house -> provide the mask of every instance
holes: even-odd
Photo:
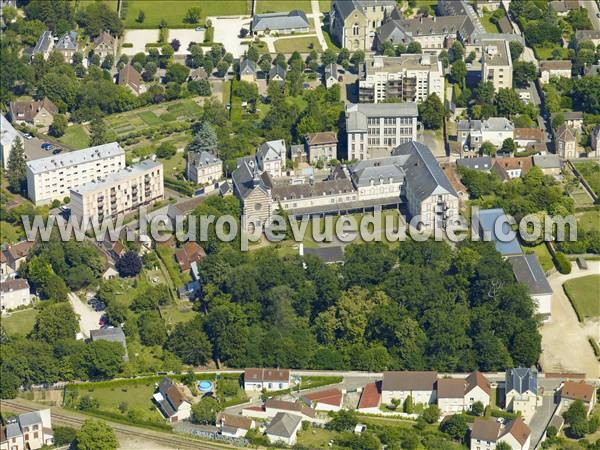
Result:
[[[247,391],[262,391],[263,389],[270,390],[280,390],[289,388],[291,386],[290,377],[290,369],[256,368],[247,368],[244,373],[244,389]]]
[[[492,168],[494,172],[498,175],[501,180],[506,181],[526,175],[532,167],[532,157],[508,157],[504,158],[495,158]]]
[[[534,166],[539,167],[545,175],[557,175],[561,174],[563,166],[562,160],[555,154],[549,154],[545,155],[533,155],[533,162]]]
[[[184,273],[189,273],[193,266],[199,264],[206,256],[204,249],[196,242],[190,241],[187,242],[180,248],[175,251],[175,258],[179,266],[180,270]]]
[[[252,34],[260,36],[273,33],[278,34],[307,33],[310,31],[310,25],[305,13],[300,10],[294,10],[287,12],[280,12],[260,14],[254,14],[250,27]]]
[[[50,409],[45,409],[21,414],[17,416],[15,421],[9,422],[5,425],[1,426],[0,433],[0,450],[36,450],[46,446],[51,447],[54,443]]]
[[[464,409],[464,396],[466,383],[464,379],[456,378],[442,378],[437,381],[437,404],[443,414],[456,414],[462,412]]]
[[[272,141],[267,141],[259,146],[256,152],[256,160],[259,170],[268,172],[272,178],[281,177],[286,165],[286,145],[284,140],[276,140]]]
[[[126,64],[118,73],[118,84],[125,87],[130,90],[133,94],[138,95],[145,91],[144,86],[142,82],[140,73],[130,64]]]
[[[479,157],[461,158],[456,160],[457,167],[463,167],[472,170],[476,170],[485,172],[489,173],[491,170],[493,162],[492,158],[488,156]]]
[[[567,160],[576,158],[578,156],[577,147],[577,139],[575,134],[572,128],[565,124],[562,124],[555,132],[555,140],[556,152],[562,159]]]
[[[280,83],[280,84],[285,82],[286,74],[286,69],[278,64],[276,64],[269,70],[268,77],[269,82],[274,81]]]
[[[188,76],[188,81],[199,81],[206,80],[208,79],[208,75],[206,71],[202,66],[191,71],[189,77]]]
[[[593,410],[596,403],[596,387],[582,380],[578,382],[572,381],[565,381],[559,389],[560,400],[562,405],[561,408],[566,410],[571,403],[578,400],[583,402],[587,410],[587,415],[589,416]]]
[[[255,420],[239,415],[228,414],[222,412],[217,415],[216,423],[220,430],[221,435],[233,438],[239,438],[244,437],[249,430],[255,427]]]
[[[377,30],[396,7],[397,5],[395,0],[335,0],[332,4],[330,15],[330,20],[329,31],[336,43],[340,47],[346,48],[352,51],[360,50],[367,51],[372,49],[374,42],[374,37]]]
[[[51,31],[44,31],[38,40],[32,51],[32,56],[41,55],[43,59],[47,59],[52,51],[54,47],[54,39]]]
[[[548,281],[536,255],[532,253],[509,257],[508,259],[512,266],[514,275],[517,281],[525,285],[536,306],[536,313],[541,316],[542,321],[546,322],[551,319],[551,300],[553,291]]]
[[[571,78],[572,64],[570,60],[544,60],[540,62],[540,83],[545,84],[549,82],[551,77],[560,77]]]
[[[271,398],[265,401],[264,407],[267,417],[273,417],[279,413],[283,413],[300,416],[304,420],[313,421],[316,417],[316,410],[301,401],[293,402],[275,399],[276,398]]]
[[[591,137],[591,142],[592,154],[587,155],[589,156],[599,156],[600,154],[600,124],[596,124],[592,130]]]
[[[32,125],[43,132],[47,131],[53,121],[54,115],[58,114],[59,111],[56,105],[46,97],[41,100],[18,101],[10,102],[10,114],[13,123],[20,124]]]
[[[308,163],[308,156],[304,144],[294,144],[290,146],[290,156],[291,160],[295,166],[304,163]]]
[[[382,381],[375,381],[377,382],[372,382],[365,385],[362,390],[357,408],[358,412],[369,413],[373,413],[378,414],[382,411],[379,408],[381,402],[382,386]]]
[[[406,177],[406,157],[402,156],[391,156],[383,158],[378,158],[360,161],[352,165],[348,169],[353,183],[359,195],[359,200],[392,199],[397,201],[403,189]]]
[[[475,402],[480,402],[483,404],[484,408],[488,406],[490,402],[491,391],[491,387],[490,383],[482,373],[476,370],[476,371],[470,373],[465,380],[466,384],[464,396],[464,404],[465,410],[470,410]]]
[[[18,138],[23,141],[19,133],[5,117],[4,115],[0,115],[0,162],[5,169],[8,165],[8,161],[12,147]]]
[[[563,112],[553,113],[551,116],[551,123],[556,117],[559,113],[564,119],[564,124],[573,129],[578,131],[582,131],[584,120],[583,113],[580,111],[567,111]]]
[[[343,392],[337,388],[331,388],[309,393],[302,396],[302,400],[304,401],[318,411],[338,411],[341,409],[343,401]]]
[[[210,152],[204,150],[199,152],[189,151],[187,155],[187,168],[186,166],[187,178],[192,182],[198,184],[207,185],[214,184],[222,178],[223,172],[223,164],[222,160]]]
[[[567,16],[570,10],[579,8],[579,2],[576,0],[556,0],[549,2],[552,9],[557,15],[562,17]]]
[[[487,41],[483,47],[483,54],[481,76],[483,81],[491,81],[496,91],[505,88],[512,88],[513,70],[512,60],[508,40],[501,41]]]
[[[442,63],[436,55],[425,54],[419,55],[405,54],[398,57],[377,56],[367,59],[364,65],[364,76],[358,80],[359,102],[364,103],[377,103],[384,102],[389,99],[396,99],[411,102],[420,102],[425,100],[429,95],[436,94],[440,100],[444,98],[444,73]]]
[[[514,128],[514,141],[517,146],[521,149],[525,149],[529,145],[537,143],[543,142],[545,137],[544,131],[538,128]]]
[[[494,450],[499,442],[503,442],[509,445],[512,450],[529,450],[530,446],[530,437],[531,431],[521,418],[517,418],[503,424],[499,421],[490,419],[477,418],[472,425],[470,435],[470,450]]]
[[[23,306],[29,305],[31,302],[30,288],[27,280],[18,278],[19,279],[10,279],[0,282],[0,309],[1,313]]]
[[[36,244],[36,242],[30,241],[22,241],[18,243],[7,247],[7,249],[2,252],[6,258],[6,267],[7,271],[6,275],[17,272],[22,264],[26,261],[27,256],[29,252]]]
[[[305,136],[306,145],[308,150],[308,158],[310,163],[314,163],[320,160],[326,161],[328,162],[337,159],[337,145],[338,141],[336,133],[328,131],[329,132],[324,132],[310,133]]]
[[[417,371],[386,371],[383,375],[381,402],[384,404],[391,404],[393,399],[399,400],[402,404],[410,396],[414,404],[431,404],[436,402],[436,394],[437,372],[431,371],[427,372]]]
[[[461,146],[461,157],[477,156],[483,143],[489,142],[498,148],[502,146],[504,140],[514,137],[514,126],[509,120],[503,117],[491,117],[486,120],[460,120],[457,125],[457,139]]]
[[[478,229],[480,238],[485,241],[494,241],[496,250],[504,257],[524,254],[515,236],[510,240],[511,229],[509,220],[503,209],[497,208],[495,209],[487,209],[478,211],[473,214],[474,226]],[[501,228],[498,230],[498,223],[502,223]]]
[[[71,31],[63,34],[59,39],[55,46],[54,50],[62,54],[66,63],[72,63],[73,55],[78,51],[77,36],[77,32]]]
[[[158,408],[168,422],[175,422],[187,419],[191,416],[191,402],[187,393],[182,385],[175,384],[170,378],[163,378],[158,385],[157,392],[152,396],[158,407]]]
[[[240,80],[246,82],[255,83],[256,79],[257,67],[256,62],[245,57],[240,64]]]
[[[505,405],[506,409],[512,412],[520,412],[525,421],[529,421],[535,412],[535,410],[541,401],[538,396],[537,370],[529,368],[514,368],[506,370],[505,383]]]
[[[302,422],[302,418],[296,415],[283,413],[280,412],[275,415],[269,424],[266,430],[266,435],[269,441],[274,444],[277,443],[282,443],[291,446],[296,443],[297,433],[301,426]]]
[[[600,43],[600,31],[594,30],[575,30],[575,40],[577,44],[585,41],[589,41],[593,43],[596,48]]]
[[[90,337],[93,342],[101,340],[120,343],[123,346],[124,350],[123,360],[127,362],[128,360],[128,354],[126,342],[126,338],[122,328],[118,326],[116,327],[111,327],[103,328],[95,330],[90,330]]]
[[[93,52],[100,57],[101,60],[104,60],[109,54],[114,56],[116,47],[116,39],[107,31],[103,31],[99,36],[94,39],[93,44]]]
[[[333,85],[338,84],[339,79],[338,76],[338,67],[336,63],[332,63],[325,66],[324,71],[324,83],[327,89],[331,88]]]

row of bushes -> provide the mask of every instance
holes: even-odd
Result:
[[[181,193],[190,196],[194,196],[195,190],[185,181],[169,177],[164,177],[164,185],[169,188]]]
[[[594,338],[590,337],[588,339],[593,349],[595,355],[598,360],[600,361],[600,347]]]
[[[553,257],[555,265],[558,271],[562,274],[567,274],[571,273],[571,263],[564,253],[560,252],[555,252]]]

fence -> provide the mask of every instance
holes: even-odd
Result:
[[[240,447],[244,447],[248,446],[250,442],[244,438],[237,438],[226,436],[224,436],[214,432],[205,431],[201,430],[191,430],[190,434],[203,438],[218,441],[226,442]]]

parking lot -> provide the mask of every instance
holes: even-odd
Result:
[[[250,25],[250,18],[241,16],[242,17],[208,17],[212,22],[214,30],[214,42],[218,42],[223,44],[227,52],[230,52],[234,58],[240,58],[247,49],[249,47],[241,42],[251,39],[250,37],[242,38],[239,37],[239,31],[243,28],[249,29]]]
[[[51,156],[53,155],[52,150],[44,150],[41,145],[47,142],[47,141],[40,139],[36,137],[32,137],[31,139],[23,139],[25,153],[27,161],[30,161]],[[70,150],[66,149],[61,143],[60,147],[63,152]]]
[[[179,50],[175,52],[175,55],[185,55],[189,54],[188,47],[191,42],[202,43],[204,39],[205,31],[198,31],[192,28],[190,29],[170,29],[168,41],[170,42],[175,39],[176,39],[180,42],[180,46]]]

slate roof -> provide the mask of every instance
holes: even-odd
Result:
[[[344,262],[344,253],[343,246],[327,246],[329,247],[311,248],[304,248],[304,255],[310,255],[318,257],[326,263],[339,263]]]
[[[273,160],[281,159],[286,152],[286,145],[284,140],[274,140],[262,143],[257,150],[257,155],[261,155],[263,159],[268,161]]]
[[[437,372],[433,371],[387,371],[383,373],[382,391],[434,391],[437,380]]]
[[[257,66],[255,61],[254,61],[250,59],[246,58],[241,62],[240,67],[240,74],[255,74],[257,70]]]
[[[533,162],[534,166],[540,167],[542,169],[553,169],[555,168],[562,169],[563,163],[561,159],[555,154],[550,154],[546,155],[533,155]]]
[[[349,104],[346,108],[346,126],[348,132],[359,131],[367,131],[367,121],[369,117],[418,117],[418,108],[416,103],[412,102],[394,103],[384,103],[370,104],[366,103],[356,104]]]
[[[294,185],[290,184],[277,184],[272,187],[273,201],[293,199],[299,199],[313,197],[320,197],[324,195],[332,195],[344,193],[350,193],[354,192],[352,181],[347,178],[340,178],[333,180],[325,180],[312,183],[307,183]]]
[[[342,19],[344,19],[352,13],[356,11],[364,15],[363,8],[382,6],[387,7],[396,7],[396,0],[335,0],[333,3],[332,8],[338,11]]]
[[[455,190],[452,186],[449,180],[440,167],[437,161],[428,147],[418,142],[411,141],[398,146],[391,154],[395,156],[402,155],[408,155],[407,162],[403,165],[406,175],[406,181],[412,191],[419,200],[423,200],[431,195],[436,194],[448,193],[455,196],[458,196]]]
[[[20,136],[16,129],[12,125],[5,117],[4,115],[0,115],[0,140],[2,147],[5,147],[9,152],[12,146],[12,145],[16,138]]]
[[[222,163],[222,160],[213,154],[204,150],[200,152],[189,152],[190,162],[196,167],[208,167],[217,164]]]
[[[543,295],[552,294],[553,290],[549,284],[542,268],[538,260],[536,255],[532,253],[509,257],[509,261],[512,266],[514,275],[518,282],[522,283],[527,287],[530,294],[535,295]]]
[[[77,32],[71,31],[72,32],[65,33],[60,37],[54,49],[61,51],[68,50],[77,50],[78,46],[77,45]]]
[[[513,368],[507,370],[505,379],[506,383],[506,391],[507,393],[514,389],[520,394],[522,394],[529,390],[530,391],[537,395],[537,372],[535,369],[525,368]]]
[[[338,67],[336,63],[333,63],[326,65],[324,69],[324,73],[326,78],[333,77],[337,79],[338,69]]]
[[[468,169],[475,170],[486,171],[490,171],[492,164],[492,158],[488,156],[482,156],[484,157],[462,158],[457,160],[456,163],[458,167],[464,167]]]
[[[288,438],[292,437],[297,429],[302,420],[300,416],[292,414],[283,413],[279,412],[274,417],[267,428],[266,433],[272,435],[281,437]]]
[[[278,64],[275,64],[269,71],[269,72],[268,76],[269,80],[273,80],[276,76],[280,77],[284,81],[286,77],[286,72],[285,68],[284,68]]]
[[[90,336],[93,341],[104,340],[112,342],[117,342],[121,344],[125,349],[124,358],[127,362],[128,359],[126,342],[126,338],[123,331],[121,327],[108,327],[95,330],[90,330]]]
[[[251,26],[252,32],[271,30],[271,31],[300,29],[305,28],[309,28],[309,22],[304,12],[300,10],[293,10],[288,12],[280,12],[261,14],[255,14],[252,20]]]
[[[260,189],[269,195],[272,187],[272,182],[269,173],[266,171],[260,173],[253,158],[251,156],[250,159],[243,159],[240,161],[237,169],[232,172],[232,182],[242,199],[247,198],[252,193],[255,188]]]
[[[374,159],[364,160],[358,162],[349,168],[351,175],[351,179],[356,187],[370,186],[372,181],[376,184],[399,183],[403,183],[406,176],[403,166],[407,161],[407,156],[392,156],[390,157],[378,158]]]
[[[36,44],[33,49],[32,54],[34,55],[40,53],[44,53],[49,50],[53,43],[53,39],[51,31],[44,31],[38,40]]]
[[[483,239],[484,233],[489,233],[492,241],[495,242],[496,249],[502,256],[519,255],[523,253],[523,252],[516,238],[509,241],[504,241],[499,238],[506,239],[506,235],[511,229],[509,224],[504,220],[502,227],[502,232],[499,236],[495,230],[495,225],[499,219],[507,217],[503,209],[499,208],[491,209],[481,210],[475,214],[478,219],[480,230],[480,235]]]

